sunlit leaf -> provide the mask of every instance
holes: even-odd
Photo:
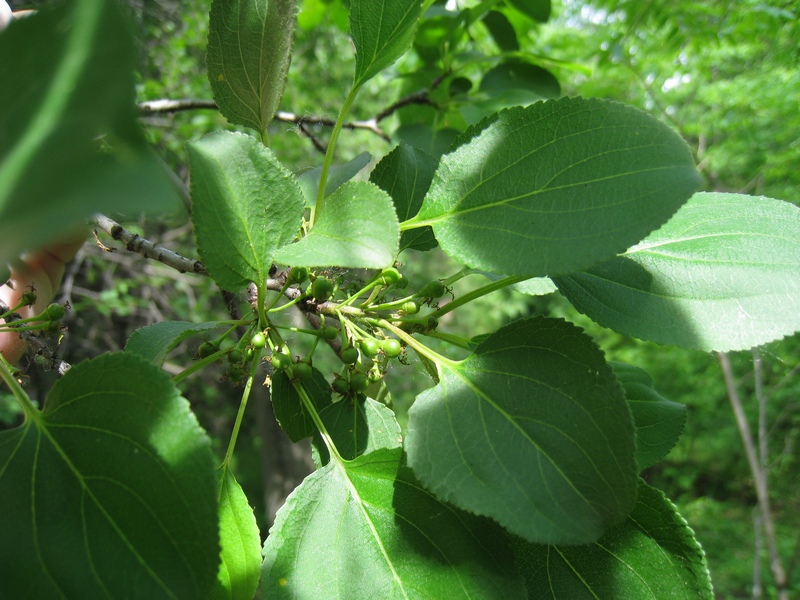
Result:
[[[210,441],[168,376],[155,366],[132,353],[109,354],[76,365],[53,386],[41,414],[13,430],[0,432],[0,579],[4,596],[11,598],[205,598],[212,587],[219,561],[216,476]]]
[[[402,229],[432,225],[437,239],[445,252],[466,265],[496,273],[533,276],[552,275],[582,269],[624,250],[664,223],[689,198],[700,182],[689,149],[679,136],[663,124],[644,113],[617,103],[596,99],[566,98],[506,110],[470,129],[454,143],[455,149],[443,156],[418,216]]]
[[[523,599],[527,597],[521,579],[514,569],[513,560],[505,533],[492,521],[465,513],[439,501],[419,485],[410,470],[400,465],[401,449],[383,449],[345,463],[334,461],[309,476],[289,497],[279,512],[265,544],[262,587],[265,598],[312,598],[322,600],[369,600],[389,598],[437,598]]]
[[[258,584],[261,564],[261,541],[255,516],[246,496],[230,470],[226,468],[220,473],[219,498],[221,561],[215,586],[207,600],[252,600]]]
[[[356,63],[354,87],[358,87],[392,64],[406,52],[413,42],[414,34],[424,3],[420,0],[383,0],[377,3],[372,0],[350,0],[350,20],[351,34],[356,50]]]
[[[324,211],[308,235],[297,242],[282,248],[275,255],[276,261],[285,264],[311,267],[330,266],[357,268],[381,268],[389,266],[398,252],[399,226],[391,198],[376,186],[366,182],[348,182],[343,185],[327,199]]]
[[[296,12],[296,0],[213,0],[210,13],[207,58],[208,77],[220,112],[231,122],[251,127],[260,132],[265,131],[278,109],[285,85],[290,62]]]
[[[419,395],[410,410],[405,446],[409,464],[422,482],[440,498],[473,512],[490,516],[513,533],[541,543],[584,543],[596,540],[609,525],[619,523],[629,512],[635,499],[636,477],[633,422],[622,391],[602,353],[580,329],[561,320],[539,317],[510,323],[481,342],[471,356],[458,363],[441,363],[442,379],[437,386]]]
[[[638,338],[682,347],[722,351],[746,349],[794,333],[800,329],[800,208],[789,203],[762,197],[719,193],[698,193],[666,225],[622,255],[599,264],[585,271],[555,278],[559,289],[578,309],[602,325]]]
[[[216,132],[188,145],[191,173],[192,215],[199,252],[210,274],[220,286],[231,291],[238,291],[252,282],[262,286],[267,278],[276,250],[292,241],[299,231],[304,209],[302,194],[294,176],[283,167],[271,152],[252,137],[240,133]]]

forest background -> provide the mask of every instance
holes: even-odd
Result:
[[[496,105],[530,102],[543,94],[610,98],[640,107],[680,132],[695,154],[706,190],[740,192],[800,202],[800,48],[800,8],[792,2],[725,1],[628,2],[555,1],[546,24],[523,17],[510,21],[513,37],[487,27],[471,27],[469,43],[478,50],[485,45],[526,56],[551,75],[529,79],[523,71],[505,76],[518,79],[515,93],[498,93],[486,82],[469,100]],[[570,308],[557,294],[534,298],[505,290],[477,301],[457,319],[466,336],[488,332],[515,318],[541,313],[562,316],[588,329],[610,358],[645,368],[662,395],[690,407],[684,436],[666,459],[645,473],[646,480],[666,493],[694,529],[707,554],[718,598],[773,597],[752,477],[730,402],[730,393],[718,355],[637,342],[597,326]],[[90,242],[69,267],[57,300],[71,303],[61,355],[69,364],[122,347],[132,331],[152,322],[173,319],[208,321],[226,314],[225,298],[207,281],[122,252],[109,253]],[[800,506],[796,483],[800,474],[800,338],[796,335],[750,352],[730,354],[731,373],[767,468],[779,549],[795,594],[800,594]],[[332,123],[350,82],[353,56],[347,34],[347,11],[341,0],[302,0],[291,70],[279,117],[270,132],[271,147],[283,162],[300,168],[320,163],[319,145],[324,144]],[[129,1],[141,48],[139,102],[163,99],[212,99],[204,68],[209,0],[167,1]],[[427,110],[423,100],[440,102],[433,80],[408,79],[402,62],[368,84],[353,109],[352,120],[360,125],[341,134],[338,157],[345,162],[365,152],[381,157],[399,138],[428,146],[446,141],[418,138],[420,132],[407,125]],[[262,531],[266,531],[287,493],[313,468],[307,449],[290,444],[273,419],[269,402],[256,402],[249,413],[237,455],[237,477],[255,506]],[[230,126],[213,108],[157,113],[144,105],[141,121],[151,142],[180,178],[187,179],[185,141]],[[222,372],[187,382],[200,421],[222,448],[235,416],[237,391],[219,381]],[[126,222],[131,230],[192,256],[194,249],[187,208],[182,212]],[[399,414],[425,384],[424,373],[401,371],[391,385]],[[44,398],[55,377],[51,372],[31,368],[30,396]],[[0,427],[14,426],[21,420],[13,398],[0,391]],[[420,92],[417,99],[375,123],[371,121],[396,100]],[[451,93],[449,118],[468,118],[470,106]],[[440,272],[445,255],[434,250],[426,255],[428,272]],[[420,30],[411,60],[425,53],[426,31]],[[11,2],[12,9],[38,8],[42,3]],[[424,261],[416,274],[419,284],[429,279]]]

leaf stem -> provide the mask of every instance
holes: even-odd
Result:
[[[416,339],[407,332],[389,322],[384,319],[375,320],[375,324],[382,328],[388,329],[407,344],[415,350],[421,355],[438,365],[443,364],[454,367],[458,364],[458,361],[454,361],[438,354]]]
[[[36,408],[14,375],[12,366],[0,352],[0,377],[6,384],[20,405],[25,415],[26,420],[37,421],[41,413]]]
[[[256,372],[259,365],[263,349],[257,349],[254,354],[249,375],[246,381],[239,408],[233,428],[226,453],[220,468],[227,468],[233,455],[238,436],[245,411],[251,391]]]
[[[432,316],[438,318],[451,311],[480,297],[503,288],[525,280],[529,278],[525,276],[510,276],[493,282],[484,286],[471,291],[457,298],[433,312]]]
[[[332,165],[334,152],[338,137],[344,123],[346,117],[360,89],[360,85],[356,86],[354,85],[349,92],[341,109],[339,115],[332,131],[324,159],[321,171],[316,203],[312,210],[311,219],[312,227],[321,213],[324,206],[326,185],[330,169]]]
[[[305,408],[318,430],[326,445],[331,456],[336,458],[339,463],[343,463],[344,460],[338,451],[332,439],[320,417],[314,405],[303,386],[300,382],[293,382],[293,386],[298,393]]]

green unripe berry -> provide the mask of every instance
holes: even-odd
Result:
[[[350,376],[350,389],[354,392],[358,393],[362,392],[366,390],[370,383],[366,375],[362,373],[355,373]]]
[[[350,385],[348,381],[342,378],[337,376],[332,383],[331,386],[334,392],[341,395],[345,395],[349,393],[350,389]]]
[[[379,278],[380,282],[385,285],[391,285],[395,284],[399,281],[401,276],[398,270],[394,267],[390,267],[382,271]]]
[[[331,281],[320,276],[319,278],[315,279],[311,286],[311,292],[313,297],[320,302],[326,301],[333,291],[333,285]]]
[[[337,338],[339,334],[339,330],[332,326],[326,326],[321,330],[321,334],[322,338],[326,340],[331,341]]]
[[[302,381],[308,380],[312,377],[313,371],[312,367],[309,363],[301,361],[295,364],[292,370],[293,378]]]
[[[230,381],[237,382],[241,380],[243,375],[243,370],[241,366],[237,364],[230,364],[225,373],[225,377]]]
[[[233,364],[239,364],[243,362],[244,358],[242,352],[236,349],[232,349],[228,355],[228,360]]]
[[[407,278],[401,275],[399,280],[396,282],[395,287],[396,290],[402,290],[407,288],[409,282]]]
[[[382,345],[382,349],[385,354],[390,358],[395,358],[402,353],[402,344],[396,339],[390,338],[383,341]]]
[[[53,303],[46,307],[42,314],[42,316],[45,320],[58,321],[62,319],[65,315],[65,310],[64,306],[56,303]]]
[[[366,338],[361,341],[360,344],[362,352],[367,356],[370,357],[377,355],[381,348],[380,342],[372,338]]]
[[[438,327],[438,323],[439,323],[437,318],[432,315],[428,317],[427,324],[427,329],[430,330],[434,330]]]
[[[252,347],[247,347],[245,351],[245,360],[248,361],[252,360],[252,359],[254,355],[254,351]]]
[[[271,358],[271,362],[274,370],[279,371],[284,370],[291,366],[292,361],[290,357],[285,354],[278,352],[272,354]]]
[[[354,364],[358,361],[359,357],[359,352],[355,347],[351,346],[347,346],[342,350],[340,355],[342,360],[345,364]]]
[[[290,284],[300,284],[304,282],[308,277],[308,269],[304,267],[293,267],[290,271],[286,281]]]
[[[197,353],[200,358],[206,358],[217,352],[217,347],[214,343],[210,342],[205,342],[199,346]]]
[[[419,312],[419,306],[416,302],[412,301],[407,301],[402,304],[401,308],[401,312],[408,315],[415,314]]]
[[[446,289],[444,285],[438,280],[428,282],[419,292],[418,295],[422,297],[435,299],[440,297],[445,294]]]
[[[32,291],[28,291],[23,293],[20,300],[22,304],[27,306],[31,306],[36,303],[37,298],[37,294]]]
[[[262,332],[256,332],[251,339],[251,343],[254,348],[259,349],[266,347],[266,338]]]

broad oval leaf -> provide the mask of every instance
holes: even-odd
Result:
[[[768,198],[724,193],[698,193],[666,225],[623,254],[584,271],[556,278],[559,289],[576,308],[600,324],[625,334],[659,343],[710,351],[742,350],[786,336],[800,330],[800,208],[788,203]]]
[[[161,164],[151,152],[136,125],[134,70],[137,61],[135,46],[130,30],[116,3],[97,0],[80,0],[55,4],[23,19],[14,19],[0,37],[0,183],[0,271],[20,253],[69,234],[73,228],[84,228],[86,219],[97,212],[162,209],[175,207],[177,198]]]
[[[397,147],[381,159],[370,175],[370,181],[388,193],[393,201],[398,217],[402,221],[410,219],[416,215],[431,184],[438,159],[424,151],[401,142]],[[400,240],[400,251],[408,248],[424,251],[435,247],[437,243],[430,228],[425,228],[404,232]]]
[[[421,16],[424,2],[420,0],[383,0],[379,3],[372,0],[350,0],[350,24],[351,34],[356,50],[356,60],[354,88],[358,88],[365,82],[396,61],[411,46],[418,21]]]
[[[528,276],[554,275],[585,268],[628,248],[666,221],[688,199],[700,183],[689,148],[677,134],[645,113],[618,103],[596,99],[564,98],[506,110],[469,129],[454,145],[455,149],[442,157],[429,192],[417,217],[404,225],[404,229],[432,225],[436,237],[444,251],[464,264],[491,272]]]
[[[3,594],[10,598],[205,598],[213,585],[219,559],[216,476],[210,441],[169,377],[155,366],[133,354],[117,352],[75,365],[50,391],[43,412],[16,429],[0,433],[0,578]]]
[[[259,287],[266,281],[276,250],[292,241],[299,232],[304,209],[303,196],[294,176],[279,163],[272,152],[253,137],[239,133],[216,132],[188,145],[191,174],[192,215],[199,252],[211,276],[224,289],[238,291],[254,281]]]
[[[624,388],[627,401],[634,419],[636,430],[636,461],[640,471],[662,460],[677,443],[685,424],[687,416],[686,406],[666,399],[657,392],[649,375],[643,369],[623,363],[612,362],[611,365],[615,375]]]
[[[125,351],[135,353],[157,366],[162,365],[168,353],[183,341],[194,336],[223,327],[225,323],[215,322],[196,323],[173,321],[165,321],[141,328],[135,331],[128,340],[125,347]]]
[[[637,501],[628,519],[623,523],[611,529],[595,543],[587,546],[541,546],[530,544],[518,539],[513,542],[518,566],[526,581],[529,597],[544,600],[591,600],[611,598],[634,598],[638,600],[712,600],[714,596],[704,553],[692,531],[673,505],[660,491],[640,482]]]
[[[330,195],[343,184],[351,180],[364,168],[371,162],[371,155],[367,152],[362,152],[344,164],[334,165],[330,168],[326,184],[325,196]],[[315,206],[322,169],[322,167],[314,167],[297,174],[298,182],[304,194],[307,206]]]
[[[392,264],[397,253],[400,234],[398,220],[390,197],[375,185],[365,182],[347,182],[326,199],[325,210],[307,236],[295,243],[282,248],[275,254],[275,260],[284,264],[311,267],[334,266],[353,268],[383,268]]]
[[[439,501],[419,485],[410,470],[400,464],[400,448],[380,450],[345,463],[333,461],[311,475],[292,493],[279,511],[265,543],[262,588],[264,598],[312,598],[320,600],[367,600],[395,598],[421,599],[470,598],[507,600],[526,598],[524,586],[514,567],[508,541],[503,531],[490,520],[467,514]]]
[[[512,532],[539,543],[584,543],[596,540],[607,527],[626,518],[635,500],[636,482],[633,423],[624,395],[602,353],[580,329],[562,320],[539,317],[508,324],[480,343],[472,355],[459,363],[442,363],[440,384],[418,396],[411,409],[405,443],[409,464],[422,482],[439,497],[467,510],[492,517]]]
[[[279,107],[288,74],[297,11],[296,0],[213,0],[210,12],[207,58],[207,72],[215,100],[222,114],[231,122],[251,127],[262,133],[267,129]]]
[[[215,586],[207,600],[252,600],[258,585],[261,563],[261,544],[260,535],[253,510],[244,492],[229,468],[225,467],[220,474],[219,499],[219,517],[220,527],[221,561]]]

